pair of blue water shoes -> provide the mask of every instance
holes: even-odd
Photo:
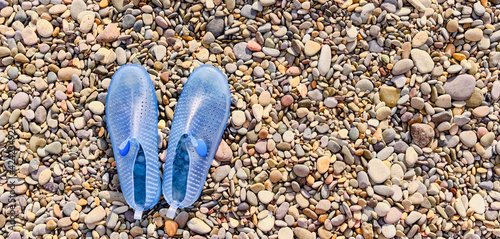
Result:
[[[201,194],[211,164],[226,126],[230,111],[230,92],[226,76],[214,66],[204,65],[196,68],[190,76],[184,86],[176,107],[172,123],[164,168],[162,185],[160,171],[161,164],[158,158],[158,108],[154,85],[148,73],[142,66],[135,64],[131,64],[120,67],[113,76],[108,91],[106,103],[106,110],[107,126],[110,136],[122,191],[127,202],[135,211],[134,218],[139,220],[142,216],[142,212],[155,206],[159,200],[162,192],[170,207],[166,216],[173,219],[177,208],[184,208],[193,204]]]

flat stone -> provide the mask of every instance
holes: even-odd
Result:
[[[450,108],[452,106],[451,97],[450,95],[446,94],[444,95],[442,95],[437,98],[436,103],[435,101],[436,106],[444,108]]]
[[[45,147],[45,151],[50,154],[59,154],[62,150],[62,146],[60,142],[56,141],[51,143],[46,146]]]
[[[234,45],[233,50],[234,53],[237,59],[242,59],[240,60],[246,61],[250,60],[252,57],[252,52],[251,50],[247,48],[247,43],[243,42],[241,42]]]
[[[384,102],[385,102],[386,106],[391,107],[392,107],[396,106],[399,99],[401,90],[391,86],[383,85],[379,90],[380,99]]]
[[[197,218],[193,218],[187,222],[187,225],[189,229],[196,233],[201,234],[206,234],[210,232],[211,230],[211,228],[203,221]]]
[[[425,44],[426,43],[428,39],[428,35],[426,31],[421,31],[414,35],[414,36],[412,40],[412,46],[416,48],[421,46]]]
[[[408,147],[406,151],[405,158],[405,162],[410,166],[414,166],[418,159],[418,155],[414,148],[412,147]]]
[[[39,181],[40,185],[42,185],[42,186],[49,182],[52,176],[52,171],[50,169],[46,169],[44,170],[40,173],[38,181]]]
[[[289,239],[294,238],[294,232],[288,227],[282,227],[278,232],[278,239]]]
[[[293,172],[299,177],[307,177],[305,176],[309,175],[309,169],[308,167],[304,165],[298,164],[293,167]]]
[[[72,76],[73,75],[80,76],[81,74],[81,70],[77,68],[71,67],[67,67],[60,69],[58,72],[58,78],[64,81],[70,81]]]
[[[30,28],[28,27],[21,31],[21,34],[24,44],[28,46],[33,45],[37,43],[39,39],[38,37],[32,28]]]
[[[391,208],[389,204],[385,202],[379,202],[374,209],[374,210],[377,214],[379,217],[383,217],[387,215],[389,212]]]
[[[324,105],[329,108],[333,108],[337,106],[338,102],[334,97],[327,97],[324,101]]]
[[[97,41],[100,42],[112,42],[116,40],[120,35],[120,31],[118,28],[118,24],[116,23],[112,23],[108,25],[107,25],[104,29],[96,38]]]
[[[451,33],[456,32],[459,28],[459,24],[457,20],[453,19],[449,21],[448,22],[446,25],[446,29]]]
[[[316,165],[318,173],[323,174],[327,172],[330,164],[330,160],[329,157],[322,157],[318,159]]]
[[[500,81],[496,80],[498,81],[494,81],[491,89],[491,95],[494,101],[495,100],[496,100],[500,98]]]
[[[23,109],[27,107],[30,101],[29,95],[24,92],[20,92],[16,94],[15,94],[10,103],[10,108],[14,110],[17,109]]]
[[[428,145],[433,139],[435,135],[434,130],[430,125],[418,123],[415,123],[411,125],[411,135],[414,143],[420,147],[424,147]]]
[[[299,239],[315,239],[315,238],[312,232],[311,232],[306,229],[298,227],[295,227],[294,230],[294,235]]]
[[[85,11],[87,6],[84,0],[73,0],[71,4],[70,11],[71,17],[75,20],[77,19],[79,14],[84,11]]]
[[[224,34],[224,31],[225,23],[223,18],[215,17],[217,18],[214,18],[207,24],[206,29],[207,31],[212,33],[215,38],[219,37],[219,36]]]
[[[215,159],[222,162],[227,161],[231,161],[232,157],[233,156],[232,151],[228,144],[223,140],[221,140],[221,141],[215,155]]]
[[[476,81],[474,77],[471,75],[467,74],[463,74],[449,79],[443,86],[446,93],[450,95],[453,100],[466,100],[470,98],[473,93],[475,88]]]
[[[367,188],[370,184],[368,176],[366,172],[364,171],[360,171],[358,174],[357,179],[359,188]]]
[[[361,91],[361,92],[372,91],[374,87],[372,81],[371,81],[367,79],[362,79],[356,83],[355,87]],[[412,63],[413,65],[413,62]]]
[[[483,33],[481,29],[477,28],[472,28],[474,29],[468,29],[465,33],[465,39],[467,40],[476,42],[481,40],[483,36]]]
[[[390,170],[381,160],[374,158],[369,161],[368,166],[368,174],[373,182],[377,183],[377,184],[385,182],[389,177],[390,175]]]
[[[395,63],[392,70],[392,74],[394,75],[398,75],[403,74],[407,72],[412,69],[414,65],[412,60],[410,59],[402,59]]]
[[[479,194],[475,194],[469,201],[469,207],[473,209],[475,213],[482,214],[485,212],[486,208],[486,206],[483,197]]]
[[[475,108],[472,112],[475,117],[480,117],[478,118],[486,117],[490,112],[490,107],[488,106],[482,106]]]
[[[382,226],[382,234],[387,238],[394,238],[392,237],[396,236],[396,229],[394,225],[390,224],[386,224]]]
[[[89,109],[93,112],[92,113],[100,115],[104,113],[104,104],[102,102],[98,101],[93,101],[88,104]]]
[[[216,168],[212,174],[212,178],[215,182],[219,182],[223,180],[229,174],[231,167],[228,165],[224,165]]]
[[[477,142],[477,138],[476,133],[475,133],[472,131],[462,131],[459,136],[461,141],[465,146],[470,148],[474,147],[474,146]]]
[[[255,16],[256,18],[258,12],[252,8],[252,5],[247,4],[242,7],[240,11],[242,16],[249,19],[255,19]]]
[[[271,192],[266,190],[263,190],[258,192],[258,197],[259,201],[265,204],[269,204],[274,198],[274,193]]]
[[[102,206],[97,206],[97,207],[91,210],[85,217],[85,223],[88,224],[94,224],[104,219],[106,215],[106,212]]]
[[[233,111],[232,114],[231,121],[233,124],[234,125],[238,127],[243,125],[246,120],[246,117],[244,112],[243,111],[235,110],[237,111]]]
[[[257,225],[257,226],[261,231],[266,232],[271,231],[273,229],[275,220],[273,216],[268,216],[262,220],[259,221]]]
[[[434,68],[434,62],[431,57],[428,53],[422,50],[416,49],[412,49],[411,52],[411,57],[413,61],[419,72],[424,74],[426,73],[430,73]]]
[[[264,7],[274,5],[276,2],[276,0],[259,0],[260,4]]]
[[[318,69],[321,75],[324,76],[327,74],[330,69],[332,56],[331,51],[331,49],[329,45],[323,45],[318,62]]]
[[[401,219],[402,213],[397,207],[392,207],[389,211],[387,215],[385,216],[384,221],[389,224],[396,223]]]
[[[317,54],[320,50],[322,48],[321,44],[318,43],[314,41],[310,40],[308,41],[307,41],[304,47],[304,52],[306,55],[307,56],[313,56]]]
[[[53,27],[51,23],[44,19],[41,19],[37,21],[36,25],[37,33],[38,33],[40,37],[48,37],[52,36],[53,31]]]

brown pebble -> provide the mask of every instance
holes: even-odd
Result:
[[[266,139],[268,135],[268,133],[267,129],[261,129],[259,132],[259,138],[262,139]]]
[[[131,235],[134,237],[141,235],[144,233],[142,228],[135,226],[132,229],[131,227],[130,234]]]
[[[275,170],[270,173],[270,178],[271,182],[276,183],[282,180],[282,174],[279,170]]]
[[[165,223],[165,232],[166,232],[168,236],[173,237],[175,234],[178,228],[178,223],[172,220],[166,220]]]

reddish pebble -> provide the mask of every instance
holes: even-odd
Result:
[[[300,75],[301,71],[300,68],[299,68],[295,66],[291,67],[286,71],[287,76],[288,75],[295,76]]]
[[[168,71],[164,72],[160,75],[161,80],[166,83],[170,80],[169,79],[170,72]]]
[[[104,29],[96,38],[97,41],[100,42],[111,42],[115,41],[119,36],[120,34],[120,29],[118,29],[118,24],[116,23],[112,23],[107,26]]]
[[[477,130],[477,135],[480,140],[485,134],[489,132],[485,127],[479,127]]]
[[[294,101],[293,97],[290,95],[286,95],[281,98],[281,103],[283,107],[287,107],[291,105]]]
[[[250,40],[247,44],[247,48],[252,51],[261,51],[262,47],[256,42],[252,40]]]
[[[70,94],[73,92],[73,83],[69,83],[67,86],[67,93]]]
[[[267,129],[262,129],[260,130],[258,135],[260,139],[266,139],[268,135],[268,133]]]

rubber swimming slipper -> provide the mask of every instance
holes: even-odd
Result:
[[[230,110],[230,99],[231,95],[225,74],[213,66],[204,65],[195,69],[188,79],[182,91],[175,110],[167,150],[163,181],[163,194],[170,206],[166,217],[173,218],[177,208],[184,208],[190,206],[198,199],[204,186],[208,172],[228,121]]]
[[[128,64],[119,68],[113,75],[108,91],[106,103],[106,109],[107,127],[109,131],[122,192],[127,202],[135,211],[134,218],[139,220],[142,216],[142,212],[155,206],[161,197],[161,183],[160,162],[158,158],[158,109],[156,96],[153,83],[148,73],[142,66],[135,64]]]

